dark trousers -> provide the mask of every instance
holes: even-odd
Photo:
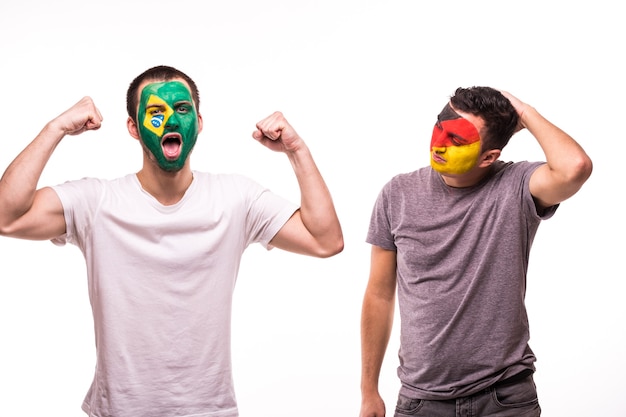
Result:
[[[497,384],[473,395],[450,400],[425,400],[407,397],[401,394],[399,395],[394,416],[399,417],[417,416],[426,417],[540,417],[541,409],[539,405],[536,388],[532,375],[510,382]]]

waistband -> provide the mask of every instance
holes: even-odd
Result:
[[[502,386],[512,384],[520,381],[526,378],[534,373],[535,372],[531,369],[525,369],[519,373],[512,376],[499,381],[492,385],[494,387]]]

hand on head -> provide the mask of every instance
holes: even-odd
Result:
[[[501,94],[509,100],[515,109],[519,117],[519,119],[517,131],[524,129],[526,127],[522,120],[524,112],[526,109],[527,105],[517,98],[508,92],[500,90]]]

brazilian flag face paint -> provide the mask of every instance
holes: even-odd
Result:
[[[480,155],[481,149],[481,141],[479,133],[474,125],[454,111],[448,103],[444,108],[440,114],[433,130],[431,142],[431,158],[430,162],[433,169],[443,174],[450,174],[454,175],[463,174],[472,169],[476,164]]]
[[[197,112],[190,92],[184,83],[177,81],[150,83],[143,88],[140,99],[137,118],[140,137],[146,148],[150,151],[161,168],[166,171],[178,171],[183,167],[196,142],[199,128]]]

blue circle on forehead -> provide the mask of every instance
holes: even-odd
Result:
[[[151,122],[152,126],[156,128],[159,128],[162,124],[164,119],[164,115],[160,114],[161,115],[156,115],[152,117]]]

